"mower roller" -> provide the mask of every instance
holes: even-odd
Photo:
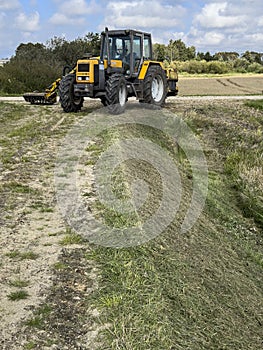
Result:
[[[23,96],[26,102],[30,102],[32,104],[46,104],[50,105],[56,103],[57,99],[57,90],[61,79],[59,78],[50,85],[45,91],[46,92],[42,92],[34,91],[36,92],[25,93]]]

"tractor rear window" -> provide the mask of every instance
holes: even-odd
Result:
[[[78,71],[81,72],[89,72],[89,64],[78,64]]]

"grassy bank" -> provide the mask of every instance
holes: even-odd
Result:
[[[186,110],[182,107],[182,115],[199,137],[205,150],[209,166],[209,191],[206,208],[195,227],[185,235],[179,233],[178,218],[173,222],[162,236],[141,247],[117,250],[94,247],[93,253],[86,258],[96,261],[101,271],[100,287],[93,297],[92,303],[102,311],[101,323],[109,325],[104,332],[105,349],[239,349],[260,349],[261,343],[260,339],[262,316],[259,310],[259,305],[262,294],[262,211],[262,130],[262,113],[240,105],[229,107],[208,104]],[[191,180],[186,176],[188,171],[187,164],[181,163],[185,195],[184,202],[188,201],[191,194]],[[178,113],[178,105],[172,108]],[[179,222],[183,212],[179,213]],[[262,107],[262,101],[257,104]]]

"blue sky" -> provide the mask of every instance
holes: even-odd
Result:
[[[100,32],[107,25],[109,29],[124,28],[132,28],[151,32],[153,36],[153,41],[166,44],[171,40],[181,39],[189,46],[194,45],[198,51],[214,53],[220,51],[236,51],[241,53],[247,50],[263,52],[263,4],[262,0],[180,0],[175,1],[167,0],[67,0],[0,0],[0,58],[6,58],[14,55],[16,47],[22,42],[45,42],[55,36],[64,36],[69,40],[83,36],[88,32]]]

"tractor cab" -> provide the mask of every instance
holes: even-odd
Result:
[[[106,31],[102,33],[102,41],[101,60],[103,60],[106,67],[111,71],[117,71],[121,70],[124,75],[128,77],[134,77],[138,76],[139,71],[142,64],[144,60],[148,60],[152,59],[152,50],[151,35],[147,33],[142,32],[133,30],[122,30],[110,31]]]

